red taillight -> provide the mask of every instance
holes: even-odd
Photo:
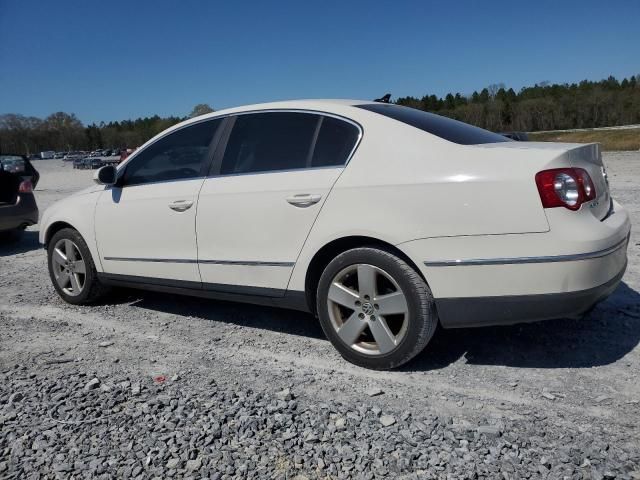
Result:
[[[573,210],[578,210],[582,204],[596,198],[596,192],[592,181],[586,170],[579,168],[560,168],[542,171],[536,174],[535,179],[544,208],[564,207]]]
[[[19,193],[32,193],[33,191],[33,186],[31,181],[29,180],[25,180],[20,183],[19,188]]]

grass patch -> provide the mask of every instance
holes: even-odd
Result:
[[[530,141],[567,142],[572,143],[592,143],[596,142],[601,143],[604,151],[619,151],[640,150],[640,128],[632,128],[634,129],[616,130],[596,130],[569,132],[558,131],[552,132],[535,132],[529,133],[529,137]]]

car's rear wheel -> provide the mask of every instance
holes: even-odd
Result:
[[[104,295],[108,289],[98,281],[97,272],[89,249],[81,235],[75,229],[65,228],[55,233],[48,245],[48,265],[51,280],[57,292],[66,302],[73,304],[88,304],[94,302]]]
[[[431,292],[427,284],[414,269],[398,256],[377,248],[364,247],[350,250],[338,255],[325,269],[320,279],[317,294],[317,308],[322,327],[326,335],[345,359],[357,365],[374,369],[390,369],[406,363],[422,351],[434,334],[438,321]]]

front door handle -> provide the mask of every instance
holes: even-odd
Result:
[[[286,198],[286,201],[292,205],[303,208],[308,207],[314,204],[319,202],[321,200],[322,196],[318,194],[295,194],[297,195],[290,196]]]
[[[183,212],[187,210],[192,206],[194,202],[193,201],[185,200],[178,200],[169,204],[169,208],[175,211],[179,212]]]

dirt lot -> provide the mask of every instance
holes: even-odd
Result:
[[[37,243],[37,227],[31,228],[19,244],[0,248],[0,477],[15,478],[122,478],[181,477],[204,478],[392,478],[640,478],[640,233],[640,153],[605,153],[613,195],[630,210],[634,227],[629,248],[629,267],[618,290],[584,319],[552,321],[512,327],[440,331],[425,352],[400,372],[372,372],[343,362],[310,315],[282,310],[136,291],[119,291],[98,307],[77,307],[65,304],[56,295],[47,275],[44,252]],[[55,201],[89,184],[92,173],[55,160],[35,163],[42,176],[36,193],[41,212]]]

